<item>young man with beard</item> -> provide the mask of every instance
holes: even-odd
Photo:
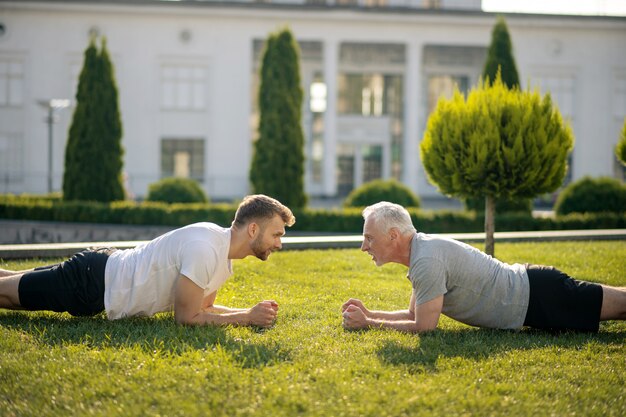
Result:
[[[366,208],[363,212],[364,219],[362,251],[369,253],[378,267],[391,262],[408,266],[408,278],[412,285],[413,290],[408,310],[395,311],[374,311],[367,309],[359,299],[350,299],[342,305],[344,327],[351,329],[382,327],[411,332],[429,331],[436,328],[441,314],[472,326],[502,329],[517,329],[526,326],[553,331],[598,331],[600,320],[626,320],[626,289],[576,280],[552,267],[524,264],[506,264],[462,242],[416,232],[407,210],[397,204],[382,202]]]
[[[217,291],[232,274],[231,260],[244,258],[251,255],[265,261],[273,251],[281,249],[281,238],[285,233],[285,227],[295,224],[295,218],[290,209],[274,199],[263,195],[252,195],[245,198],[239,206],[230,229],[206,222],[196,223],[174,230],[132,249],[120,250],[105,248],[84,250],[59,264],[22,271],[0,270],[0,308],[20,310],[50,310],[60,312],[66,311],[75,316],[89,316],[105,311],[110,320],[133,316],[150,316],[160,312],[173,310],[176,322],[180,324],[209,325],[252,325],[267,327],[273,324],[277,316],[278,304],[272,300],[263,301],[248,309],[231,308],[215,305]]]

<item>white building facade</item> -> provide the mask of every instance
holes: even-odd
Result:
[[[306,165],[305,192],[314,197],[339,197],[370,179],[396,177],[425,199],[440,196],[427,179],[420,162],[419,147],[429,114],[440,96],[451,94],[455,85],[463,92],[475,85],[481,74],[496,15],[480,11],[480,1],[365,0],[240,2],[131,0],[127,1],[26,1],[0,1],[0,193],[41,193],[61,190],[65,147],[74,104],[55,111],[55,124],[46,123],[47,110],[38,102],[53,99],[73,99],[84,53],[91,34],[104,35],[115,70],[123,128],[124,168],[130,192],[139,198],[145,195],[150,184],[164,177],[176,175],[197,178],[213,200],[237,199],[250,192],[248,176],[258,118],[257,99],[259,61],[267,34],[288,26],[300,44]],[[624,172],[613,154],[626,114],[626,18],[510,14],[506,16],[522,86],[550,92],[565,118],[571,122],[576,140],[569,170],[572,180],[587,175],[623,178]]]

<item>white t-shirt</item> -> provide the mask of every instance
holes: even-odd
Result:
[[[127,250],[120,250],[112,253],[107,262],[105,270],[105,289],[104,300],[107,317],[112,320],[132,316],[150,316],[156,313],[171,310],[174,304],[176,284],[181,274],[187,277],[204,290],[206,295],[218,290],[232,274],[231,262],[228,258],[231,234],[230,230],[211,223],[204,222],[192,224],[169,232],[149,242]]]

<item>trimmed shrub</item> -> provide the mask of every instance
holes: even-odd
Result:
[[[508,88],[519,88],[519,77],[513,53],[513,48],[512,43],[506,22],[503,16],[499,16],[492,30],[490,47],[489,45],[487,58],[484,65],[483,74],[483,79],[492,81],[496,79],[499,72],[503,82]]]
[[[254,193],[267,195],[277,199],[293,209],[306,207],[307,197],[304,191],[304,135],[302,127],[302,106],[303,92],[300,79],[299,48],[297,42],[287,27],[269,36],[264,50],[260,72],[260,84],[258,94],[259,115],[258,138],[254,143],[254,148],[249,175],[250,182]]]
[[[63,178],[63,199],[67,201],[93,201],[106,202],[124,200],[125,194],[122,178],[123,157],[122,136],[122,124],[119,110],[118,93],[114,75],[114,70],[106,46],[106,40],[102,38],[100,51],[96,45],[96,39],[92,38],[84,54],[84,63],[79,78],[76,97],[76,106],[73,114],[65,152],[65,168]]]
[[[207,203],[209,200],[206,194],[197,181],[187,178],[181,178],[172,177],[165,178],[150,185],[148,194],[145,200],[153,202],[178,203]]]
[[[420,207],[420,200],[408,187],[394,179],[389,180],[373,180],[353,190],[346,198],[343,203],[343,207],[364,207],[382,201],[386,201],[398,204],[407,207]]]
[[[603,212],[616,213],[622,213],[626,212],[626,185],[613,178],[605,177],[595,178],[585,177],[568,185],[558,197],[555,206],[555,210],[557,214],[562,215],[572,213],[599,213]]]

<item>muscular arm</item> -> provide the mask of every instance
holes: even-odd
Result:
[[[220,314],[223,313],[230,313],[237,312],[246,311],[246,309],[226,307],[224,306],[214,304],[217,295],[217,291],[214,292],[204,297],[202,304],[202,311],[207,312]]]
[[[212,305],[216,296],[215,292],[204,298],[204,290],[184,275],[180,275],[176,287],[175,302],[174,307],[175,319],[178,324],[211,325],[225,325],[229,324],[242,325],[255,325],[265,327],[270,326],[276,318],[277,308],[269,301],[262,302],[249,309],[243,310],[238,309],[236,310]]]

